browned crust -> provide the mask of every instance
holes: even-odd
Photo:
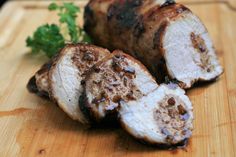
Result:
[[[163,48],[163,38],[166,31],[167,26],[168,28],[169,22],[167,21],[165,21],[161,23],[159,28],[157,30],[154,35],[153,42],[153,49],[156,49],[159,53],[159,55],[155,57],[156,62],[153,63],[154,68],[152,68],[152,73],[154,73],[157,79],[158,83],[161,83],[165,81],[165,77],[169,77],[169,76],[165,60],[164,56],[165,50]]]
[[[157,30],[154,35],[153,42],[153,49],[157,49],[162,53],[160,53],[163,57],[164,52],[163,45],[163,39],[166,29],[169,24],[169,22],[165,21],[164,21]]]
[[[187,11],[188,12],[192,12],[189,9],[182,5],[177,3],[171,5],[169,5],[162,7],[158,5],[156,5],[150,9],[146,12],[145,12],[143,16],[144,16],[147,21],[145,22],[148,22],[150,20],[155,20],[156,22],[166,20],[172,20],[179,17],[180,16],[182,16],[182,13]]]
[[[51,60],[50,60],[46,63],[42,65],[40,69],[36,72],[39,76],[40,75],[49,71],[51,67],[53,60],[52,58]]]
[[[28,82],[27,84],[27,88],[30,93],[33,93],[43,98],[48,99],[49,99],[49,97],[48,92],[39,90],[36,84],[36,80],[35,76],[32,76]]]
[[[55,56],[47,62],[41,66],[39,70],[36,72],[34,76],[33,75],[29,81],[28,80],[27,89],[30,91],[28,92],[34,93],[39,96],[45,98],[49,99],[49,95],[48,91],[40,90],[37,85],[37,81],[35,75],[44,75],[46,73],[47,76],[48,74],[48,73],[51,67],[52,63],[57,57],[57,55]]]
[[[91,114],[92,111],[89,106],[90,106],[88,102],[88,101],[85,90],[85,84],[83,84],[83,89],[84,89],[82,94],[81,95],[79,99],[79,107],[82,112],[87,120],[88,120],[88,123],[92,124],[97,122],[97,120],[93,120],[96,118],[92,115],[94,114]]]

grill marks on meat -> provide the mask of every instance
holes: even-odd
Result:
[[[122,1],[116,0],[109,1],[92,0],[87,6],[89,10],[84,16],[86,23],[92,23],[95,25],[90,25],[85,24],[85,29],[89,34],[91,36],[95,38],[95,43],[110,49],[121,49],[142,61],[156,77],[160,81],[164,80],[165,74],[160,75],[159,70],[162,67],[157,66],[160,60],[164,58],[166,66],[163,70],[170,78],[179,80],[183,88],[190,88],[196,81],[206,81],[214,79],[220,75],[223,71],[218,61],[210,38],[205,27],[201,22],[189,9],[182,5],[178,4],[173,1],[157,0],[148,0],[144,1],[138,0],[126,0]],[[201,56],[201,62],[205,65],[199,65],[198,56],[194,54],[199,51],[199,48],[194,48],[190,36],[192,32],[203,40],[208,52],[204,51]],[[172,57],[175,58],[175,62],[179,63],[176,65],[172,65],[173,60]],[[91,16],[91,12],[93,12],[92,18]],[[198,67],[200,66],[205,68]]]
[[[117,21],[119,26],[125,27],[126,28],[130,28],[138,22],[138,16],[136,13],[136,8],[142,5],[143,1],[144,0],[126,0],[122,1],[117,1],[111,5],[110,6],[108,10],[107,17],[108,21],[109,21],[113,18],[115,18]]]

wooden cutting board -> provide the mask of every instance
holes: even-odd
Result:
[[[174,156],[185,157],[189,156],[204,157],[209,156],[230,157],[235,156],[236,152],[236,28],[236,11],[234,1],[211,1],[185,0],[184,3],[202,19],[209,31],[215,44],[220,61],[224,68],[224,74],[215,82],[204,84],[187,91],[187,93],[193,104],[195,117],[194,124],[195,128],[188,147],[184,150],[179,149],[173,151],[161,150],[141,144],[126,134],[123,130],[118,127],[92,128],[87,128],[72,120],[67,116],[55,105],[48,101],[29,93],[26,89],[26,84],[29,79],[34,73],[47,59],[41,56],[35,56],[31,55],[25,45],[25,39],[29,35],[41,24],[56,22],[58,20],[55,13],[49,13],[47,6],[49,2],[45,1],[11,1],[6,3],[1,10],[0,15],[0,124],[0,156],[14,157],[19,156],[25,157],[34,156],[41,156],[58,157],[62,156],[69,157],[96,156],[100,157],[113,156],[132,156],[136,157],[143,156],[156,156],[165,157]],[[86,1],[76,1],[77,4],[82,7],[86,4]],[[82,15],[79,21],[82,25]]]

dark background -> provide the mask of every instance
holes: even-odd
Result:
[[[0,7],[2,7],[2,5],[3,5],[5,1],[8,1],[6,0],[0,0]]]

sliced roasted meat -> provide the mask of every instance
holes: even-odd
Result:
[[[184,90],[178,87],[171,84],[165,85],[164,84],[159,86],[156,90],[152,92],[138,100],[134,101],[129,101],[127,102],[123,101],[120,103],[119,114],[120,120],[123,127],[129,134],[138,139],[144,142],[152,144],[163,146],[171,146],[179,144],[184,144],[187,139],[191,136],[193,127],[192,123],[193,119],[192,105],[189,99],[185,94]]]
[[[84,28],[94,40],[96,44],[113,49],[121,49],[142,61],[156,77],[159,82],[163,82],[166,75],[173,79],[177,79],[180,83],[181,87],[186,88],[190,88],[196,81],[208,81],[214,79],[220,75],[223,71],[217,59],[214,47],[207,31],[205,27],[196,15],[193,14],[189,9],[182,5],[175,3],[171,0],[122,0],[124,1],[116,0],[105,1],[95,0],[91,0],[85,8],[85,23]]]
[[[122,51],[115,50],[111,55],[95,65],[88,74],[85,80],[85,88],[84,93],[81,98],[82,103],[81,103],[83,110],[89,112],[90,117],[92,120],[99,121],[103,120],[107,116],[115,114],[121,101],[129,102],[130,101],[135,101],[141,98],[156,89],[158,86],[153,78],[147,70],[141,63],[130,56],[121,52]]]
[[[105,49],[91,45],[83,44],[78,44],[74,45],[67,45],[64,49],[62,49],[57,58],[57,59],[53,61],[52,65],[49,72],[49,90],[50,96],[72,119],[77,120],[82,123],[87,123],[87,120],[81,111],[79,107],[79,98],[83,90],[82,84],[86,73],[94,64],[109,54],[109,51]]]

